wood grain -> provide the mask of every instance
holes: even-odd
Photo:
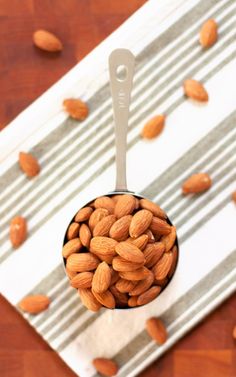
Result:
[[[33,0],[1,0],[0,7],[0,45],[1,49],[0,72],[1,85],[0,90],[1,101],[0,106],[0,128],[4,127],[19,113],[54,83],[113,31],[147,0],[45,0],[41,1]],[[232,330],[236,320],[236,297],[232,297],[182,340],[169,352],[139,376],[142,377],[236,377],[236,352],[235,343],[232,338]],[[0,295],[0,377],[71,377],[75,375],[16,311]],[[32,43],[32,32],[40,28],[44,28],[53,32],[61,38],[65,48],[61,54],[50,55],[35,48]]]

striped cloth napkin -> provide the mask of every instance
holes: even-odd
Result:
[[[41,293],[50,296],[51,304],[48,310],[36,316],[21,314],[80,377],[90,377],[96,374],[91,364],[92,358],[101,356],[114,358],[120,366],[119,377],[133,377],[165,351],[236,289],[236,248],[235,229],[236,209],[230,195],[236,188],[236,85],[233,84],[236,70],[236,3],[232,0],[151,0],[88,56],[19,116],[1,133],[0,150],[1,165],[0,218],[1,235],[0,270],[0,289],[4,296],[15,306],[25,295]],[[128,136],[128,187],[160,204],[166,211],[177,228],[180,242],[180,259],[176,274],[167,289],[153,302],[134,311],[115,311],[103,310],[98,313],[89,312],[82,304],[75,290],[70,287],[63,269],[61,249],[65,228],[76,210],[90,199],[113,189],[114,179],[114,136],[107,64],[109,53],[116,47],[129,48],[137,57]],[[181,196],[181,184],[189,175],[200,171],[210,173],[214,184],[208,192],[194,197]],[[29,229],[29,238],[17,251],[13,250],[8,239],[9,220],[19,214],[27,218]],[[90,116],[80,124],[68,118],[61,106],[63,98],[80,97],[90,105]],[[190,77],[202,81],[209,94],[210,102],[201,106],[183,97],[182,81]],[[168,341],[159,348],[145,333],[145,320],[152,315],[160,316],[166,324],[169,334]],[[145,122],[152,116],[161,113],[167,114],[166,127],[161,136],[150,142],[141,141],[139,134]],[[215,18],[219,26],[219,40],[212,48],[203,51],[198,42],[198,33],[201,25],[207,18]],[[17,161],[19,151],[30,151],[38,158],[42,168],[40,175],[30,181],[20,172]]]

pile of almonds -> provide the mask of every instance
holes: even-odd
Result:
[[[77,288],[84,306],[93,311],[97,311],[103,306],[109,309],[134,307],[146,304],[155,299],[167,284],[175,269],[177,261],[178,251],[176,243],[176,229],[168,223],[165,212],[157,205],[146,199],[141,199],[129,194],[98,197],[94,202],[79,210],[67,231],[66,241],[62,250],[62,254],[65,259],[66,269],[72,287]]]

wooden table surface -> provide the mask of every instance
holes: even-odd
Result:
[[[147,0],[10,0],[0,0],[0,42],[1,48],[0,71],[1,78],[0,93],[0,127],[4,128],[14,117],[61,77],[100,42],[105,38]],[[235,343],[232,338],[232,330],[236,322],[236,296],[229,299],[202,323],[176,345],[163,357],[142,373],[139,377],[236,377],[236,350]],[[0,296],[0,377],[71,377],[75,375],[12,307],[8,304],[4,298]],[[64,49],[61,55],[52,56],[47,53],[37,50],[32,44],[32,32],[40,28],[45,28],[57,34],[64,43]]]

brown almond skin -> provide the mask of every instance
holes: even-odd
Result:
[[[165,212],[156,204],[147,199],[140,199],[140,207],[144,209],[146,209],[153,213],[154,216],[164,219],[167,217]]]
[[[30,295],[32,296],[28,296],[22,299],[18,305],[21,310],[28,313],[32,314],[36,314],[41,313],[41,312],[46,310],[50,304],[50,300],[47,296],[43,295]]]
[[[33,33],[33,41],[35,45],[36,46],[40,49],[49,52],[58,52],[62,50],[63,48],[62,42],[61,42],[59,38],[52,33],[45,30],[38,30]]]
[[[149,243],[145,249],[143,253],[146,261],[145,264],[146,267],[150,268],[154,266],[162,256],[165,250],[165,248],[164,244],[160,242],[155,242],[157,243]]]
[[[115,248],[116,253],[118,254],[124,259],[131,262],[136,263],[144,263],[144,256],[143,252],[139,249],[133,244],[128,242],[121,242],[117,244]]]
[[[123,194],[118,200],[115,206],[114,213],[115,215],[118,219],[124,216],[132,214],[136,206],[136,201],[134,196],[129,194]]]
[[[78,237],[79,233],[80,224],[75,222],[74,222],[72,223],[71,223],[67,231],[67,240],[71,240]]]
[[[166,279],[162,279],[160,280],[156,279],[154,280],[154,284],[162,287],[162,288],[166,286],[168,282],[168,278],[164,278]]]
[[[69,241],[64,245],[62,250],[62,254],[64,258],[68,258],[70,255],[80,251],[83,245],[82,244],[80,238],[75,238]]]
[[[215,20],[213,19],[208,19],[202,26],[200,32],[200,36],[199,41],[202,47],[207,48],[212,47],[210,46],[214,45],[218,38],[218,26]]]
[[[78,289],[79,288],[83,289],[87,288],[91,288],[92,284],[93,274],[94,273],[86,271],[77,274],[71,279],[70,284],[73,287]]]
[[[91,289],[78,289],[78,292],[80,296],[80,298],[82,302],[87,308],[88,309],[95,312],[99,311],[101,307],[101,304],[97,301],[95,297],[91,291]]]
[[[118,372],[118,367],[116,363],[113,360],[105,358],[95,358],[97,359],[93,359],[93,365],[97,371],[98,372],[107,377],[111,377],[116,375]]]
[[[146,330],[151,338],[158,344],[161,345],[165,343],[168,337],[165,325],[163,323],[159,318],[151,317],[146,322]]]
[[[76,254],[71,254],[67,259],[66,266],[70,271],[79,272],[91,271],[96,269],[100,262],[98,258],[94,255],[91,253],[74,253]]]
[[[155,236],[155,234],[162,235],[168,235],[171,231],[171,227],[166,221],[161,219],[157,217],[153,217],[152,221],[150,225],[150,229]]]
[[[102,293],[106,291],[109,287],[111,282],[111,271],[107,263],[103,261],[104,262],[100,263],[94,273],[92,283],[92,291],[98,293]]]
[[[98,223],[105,217],[109,215],[109,211],[107,209],[103,208],[97,208],[99,209],[95,209],[93,213],[91,215],[89,219],[89,223],[88,224],[91,231],[93,232],[94,229],[97,224]]]
[[[154,273],[155,279],[160,280],[166,278],[170,270],[172,264],[173,258],[173,254],[171,253],[164,253],[160,260],[156,263],[152,269],[153,273]]]
[[[19,155],[19,165],[22,171],[30,178],[34,177],[39,174],[40,170],[40,166],[38,160],[30,153],[20,152]]]
[[[114,222],[110,229],[109,234],[110,237],[118,241],[122,241],[126,240],[129,236],[129,228],[132,218],[132,216],[131,215],[127,215],[122,217],[121,218]]]
[[[90,217],[93,211],[94,210],[90,207],[83,207],[85,208],[81,208],[77,213],[74,219],[75,222],[84,222],[88,220],[89,220]]]
[[[70,271],[66,266],[66,271],[67,275],[70,280],[74,278],[77,274],[78,273],[74,271]]]
[[[137,282],[132,282],[134,281],[127,280],[120,278],[117,282],[115,286],[116,286],[117,290],[122,293],[128,293],[134,289],[134,288],[137,284]]]
[[[118,242],[108,237],[97,236],[99,237],[94,237],[91,239],[90,246],[90,251],[95,254],[107,256],[111,257],[116,255],[115,246],[116,248],[117,243]]]
[[[27,223],[24,217],[20,216],[16,216],[11,220],[10,227],[10,239],[11,243],[14,248],[17,248],[26,240],[27,236]]]
[[[141,133],[141,136],[146,139],[152,139],[156,137],[163,131],[165,124],[165,116],[163,115],[157,115],[149,120],[144,126]]]
[[[135,239],[136,238],[133,238],[129,237],[126,241],[126,242],[130,242],[140,249],[142,251],[144,250],[148,242],[149,238],[147,234],[144,234],[142,235]]]
[[[129,298],[128,302],[128,306],[130,307],[134,307],[138,306],[137,302],[138,296],[133,296]]]
[[[182,186],[182,190],[183,194],[195,194],[203,192],[207,190],[211,187],[212,183],[212,181],[210,177],[207,173],[196,173],[198,174],[194,174],[187,179],[183,184]]]
[[[150,274],[147,278],[140,281],[135,285],[133,289],[129,291],[129,295],[132,296],[138,296],[142,294],[150,288],[154,281],[154,275],[152,274]]]
[[[120,277],[119,278],[119,273],[113,269],[114,268],[110,266],[111,274],[111,280],[110,284],[111,286],[115,284],[119,279]]]
[[[131,271],[139,269],[143,266],[143,263],[135,263],[131,261],[128,261],[119,256],[113,258],[112,263],[113,268],[115,271],[124,272]]]
[[[164,244],[165,248],[165,252],[167,252],[172,249],[173,246],[175,242],[176,238],[176,229],[173,225],[171,228],[171,232],[167,235],[161,237],[161,243]]]
[[[126,307],[128,303],[128,295],[126,293],[122,293],[115,287],[117,286],[112,285],[110,288],[110,290],[114,297],[116,302],[116,307]]]
[[[154,300],[159,294],[161,290],[161,287],[157,286],[153,286],[147,290],[139,296],[138,295],[137,303],[140,307],[140,305],[144,305]]]
[[[112,265],[112,263],[114,256],[113,254],[101,254],[97,253],[95,254],[100,260],[101,261],[105,261],[107,264]]]
[[[93,231],[93,235],[94,237],[99,236],[109,236],[109,232],[112,226],[116,221],[116,219],[115,215],[109,215],[105,217],[102,220],[97,223]]]
[[[206,90],[203,85],[199,82],[195,80],[191,79],[187,79],[186,81],[185,79],[183,86],[185,95],[190,98],[200,102],[207,102],[209,98]]]
[[[168,273],[168,277],[171,278],[173,275],[175,271],[177,263],[178,257],[178,249],[176,245],[172,248],[172,250],[171,251],[173,256],[172,263],[170,269]]]
[[[65,110],[70,116],[70,117],[79,121],[82,121],[88,117],[89,111],[88,107],[86,103],[79,99],[72,98],[68,98],[63,101],[63,105]]]
[[[111,197],[105,196],[104,196],[97,198],[94,202],[95,209],[96,208],[104,208],[108,210],[109,214],[113,214],[114,212],[115,204]]]
[[[234,340],[236,340],[236,324],[233,329],[232,335]]]
[[[129,230],[130,235],[132,238],[136,238],[138,237],[146,231],[151,223],[153,218],[153,216],[151,212],[145,209],[143,209],[135,213],[132,219]]]
[[[148,237],[148,243],[154,243],[156,240],[156,236],[154,236],[154,235],[150,229],[147,229],[145,232],[145,233]]]
[[[86,226],[88,225],[83,223],[80,228],[79,233],[79,237],[81,241],[82,245],[88,248],[89,248],[91,237],[92,237],[91,232],[88,226]]]
[[[151,272],[145,267],[141,267],[141,268],[131,271],[119,272],[120,277],[127,280],[137,281],[142,280],[149,276]]]
[[[98,302],[99,302],[104,306],[110,309],[114,309],[116,304],[115,301],[115,299],[112,293],[108,290],[102,293],[98,293],[93,291],[93,293]]]

